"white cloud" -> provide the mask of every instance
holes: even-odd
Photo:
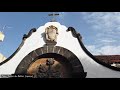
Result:
[[[114,54],[120,54],[120,41],[119,43],[120,39],[120,12],[84,12],[82,13],[84,20],[85,20],[87,24],[91,25],[92,30],[94,30],[91,32],[95,32],[95,36],[94,37],[95,39],[93,43],[91,44],[93,45],[88,45],[86,46],[88,50],[90,50],[92,54],[103,54],[107,55]]]
[[[84,17],[84,20],[88,21],[86,22],[92,25],[93,29],[101,30],[105,31],[109,31],[116,30],[120,31],[120,12],[89,12],[91,13],[88,12],[84,13],[86,12],[82,13]]]
[[[105,39],[107,40],[103,39],[105,40],[101,40],[101,42],[106,43],[112,43],[116,41],[117,40],[113,40]]]
[[[100,37],[102,38],[96,40],[99,40],[97,42],[105,44],[109,43],[108,44],[117,42],[118,41],[112,38]]]
[[[94,55],[119,55],[120,53],[120,46],[104,46],[100,48],[98,48],[94,45],[85,45],[88,50],[89,51]]]
[[[113,55],[120,54],[120,46],[105,46],[101,48],[100,51],[100,52],[104,54]]]

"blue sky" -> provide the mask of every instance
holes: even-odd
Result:
[[[119,40],[120,36],[120,13],[118,12],[59,12],[60,15],[56,17],[57,21],[64,25],[68,27],[71,26],[75,28],[82,36],[83,38],[83,42],[88,50],[93,54],[96,55],[116,55],[120,54],[120,44]],[[3,42],[0,42],[0,51],[4,56],[8,57],[17,49],[21,42],[24,34],[28,33],[31,28],[37,28],[49,21],[52,20],[50,19],[52,18],[47,15],[51,12],[0,12],[0,31],[5,25],[7,26],[4,30],[5,38]]]

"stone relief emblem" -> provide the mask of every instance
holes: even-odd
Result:
[[[58,30],[58,28],[52,25],[50,26],[45,29],[45,36],[47,41],[53,42],[57,42]]]

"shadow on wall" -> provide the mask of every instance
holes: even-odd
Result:
[[[46,39],[45,36],[46,38],[45,32],[41,34],[42,37],[45,43],[46,43]]]

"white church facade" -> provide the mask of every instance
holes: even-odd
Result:
[[[30,31],[26,36],[26,33],[23,37],[23,41],[22,42],[16,51],[7,59],[1,63],[0,64],[0,75],[32,75],[36,78],[120,78],[120,69],[115,67],[112,67],[104,63],[99,62],[91,53],[87,50],[82,42],[82,36],[77,32],[76,32],[75,28],[71,27],[67,27],[63,25],[62,25],[58,22],[47,22],[45,25],[41,26],[37,29],[34,28],[30,30]]]

